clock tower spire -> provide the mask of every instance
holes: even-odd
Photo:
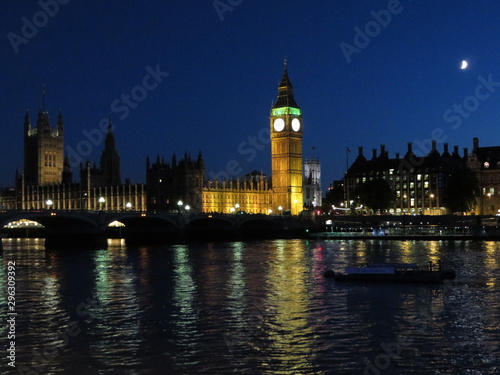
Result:
[[[293,90],[293,86],[290,80],[287,69],[287,62],[285,58],[284,67],[284,72],[278,88],[278,97],[276,102],[271,109],[270,120],[271,153],[272,161],[272,178],[273,200],[273,211],[278,212],[280,206],[283,211],[290,211],[292,215],[296,215],[303,209],[302,178],[302,112],[295,100]]]

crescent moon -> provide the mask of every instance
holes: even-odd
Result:
[[[463,60],[461,64],[461,69],[463,70],[467,68],[468,64],[469,63],[465,60]]]

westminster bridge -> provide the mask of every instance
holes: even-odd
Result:
[[[42,237],[49,243],[73,244],[93,242],[112,237],[122,237],[132,242],[160,241],[193,240],[211,238],[244,238],[300,236],[306,233],[306,226],[298,218],[289,216],[256,214],[234,214],[168,213],[125,211],[90,211],[24,210],[0,211],[0,232],[3,236]],[[12,228],[10,224],[20,222],[26,224],[26,230],[22,225]]]

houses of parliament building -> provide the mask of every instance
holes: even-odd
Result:
[[[121,179],[120,160],[115,141],[112,122],[110,118],[99,165],[88,162],[79,165],[79,183],[74,182],[69,159],[64,157],[64,134],[65,128],[62,112],[58,115],[56,127],[51,126],[48,112],[42,109],[38,113],[36,127],[32,125],[29,113],[24,118],[24,170],[16,175],[16,186],[14,196],[1,198],[0,205],[15,209],[97,210],[170,211],[179,209],[179,203],[195,212],[217,213],[228,213],[242,211],[249,213],[288,213],[296,215],[306,206],[321,205],[319,160],[310,160],[304,169],[308,175],[303,174],[302,145],[302,112],[294,97],[293,86],[289,78],[285,62],[284,72],[278,88],[278,97],[271,109],[270,118],[271,159],[272,173],[271,179],[259,172],[251,172],[242,177],[225,180],[208,181],[201,152],[194,158],[187,154],[178,160],[175,154],[169,161],[159,157],[154,160],[146,159],[146,184],[123,183]]]

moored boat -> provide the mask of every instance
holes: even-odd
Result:
[[[446,279],[454,279],[456,275],[455,271],[451,269],[443,269],[440,261],[437,266],[431,261],[427,266],[423,267],[413,263],[389,263],[371,264],[366,267],[346,267],[344,273],[339,273],[329,270],[324,273],[325,277],[332,278],[337,281],[381,282],[406,283],[439,283]]]

